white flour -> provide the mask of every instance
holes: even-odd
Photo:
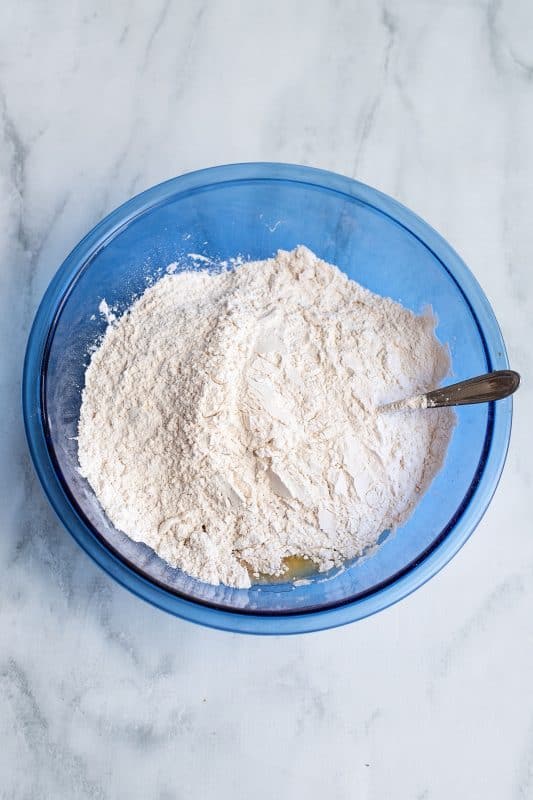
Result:
[[[394,301],[372,294],[302,246],[291,252],[280,251],[275,259],[243,265],[222,274],[191,272],[166,275],[140,298],[122,318],[110,325],[88,368],[79,423],[79,459],[81,468],[114,525],[135,540],[147,543],[167,562],[206,582],[248,588],[251,574],[282,575],[288,556],[308,557],[323,571],[357,555],[374,545],[382,532],[404,523],[442,464],[455,416],[449,409],[378,413],[378,405],[432,390],[449,371],[448,351],[434,337],[435,320],[430,313],[417,317]]]

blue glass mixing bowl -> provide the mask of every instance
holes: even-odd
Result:
[[[63,523],[89,555],[120,583],[160,608],[193,621],[228,630],[268,634],[304,632],[343,624],[373,613],[402,598],[433,576],[462,546],[486,510],[503,468],[511,427],[512,399],[493,404],[459,408],[457,424],[444,466],[406,525],[387,538],[375,553],[341,571],[313,576],[308,583],[259,585],[247,590],[207,585],[163,563],[150,549],[129,539],[109,522],[86,481],[78,474],[76,431],[88,352],[106,326],[97,309],[102,298],[121,311],[172,261],[199,270],[207,265],[193,253],[218,262],[239,255],[247,259],[263,259],[302,243],[373,291],[393,298],[418,313],[429,303],[440,319],[436,335],[450,346],[454,379],[458,380],[508,366],[503,340],[489,303],[467,267],[439,235],[409,210],[376,190],[336,174],[294,165],[254,163],[209,168],[170,180],[135,197],[98,224],[71,253],[56,274],[38,310],[28,344],[24,372],[23,395],[24,418],[33,461],[47,495]]]

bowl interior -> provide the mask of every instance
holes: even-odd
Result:
[[[85,371],[91,349],[106,327],[98,308],[101,299],[121,311],[173,262],[178,262],[179,268],[204,269],[210,266],[196,255],[218,262],[238,256],[256,260],[274,255],[278,248],[290,249],[302,243],[372,291],[391,297],[417,313],[430,303],[438,317],[437,337],[450,347],[454,380],[464,379],[491,369],[481,328],[459,284],[431,249],[399,222],[367,201],[324,186],[287,179],[230,180],[181,191],[177,189],[129,220],[89,253],[68,287],[49,334],[42,372],[41,400],[49,450],[66,493],[86,526],[135,571],[172,593],[215,606],[257,614],[299,613],[346,603],[378,590],[403,574],[428,553],[449,533],[470,501],[483,468],[491,436],[492,415],[491,406],[465,407],[458,409],[458,421],[443,468],[405,526],[385,539],[375,552],[341,570],[311,577],[303,586],[286,583],[254,586],[248,591],[204,584],[165,564],[147,546],[133,542],[110,523],[87,482],[78,473],[76,433]]]

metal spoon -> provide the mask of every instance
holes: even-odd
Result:
[[[430,408],[487,402],[502,399],[514,393],[520,384],[520,376],[517,372],[510,370],[501,370],[485,374],[441,388],[436,389],[425,394],[384,405],[380,407],[380,411],[391,411],[400,410]]]

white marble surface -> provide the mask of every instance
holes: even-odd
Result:
[[[388,0],[384,7],[372,0],[128,1],[4,0],[0,30],[0,175],[1,377],[0,552],[0,797],[6,800],[46,799],[294,797],[375,800],[523,799],[533,797],[533,651],[532,410],[533,229],[531,211],[533,196],[533,6],[529,0]],[[129,196],[164,178],[206,165],[243,160],[281,160],[316,165],[357,177],[397,197],[431,222],[462,254],[493,302],[515,367],[526,377],[516,401],[512,446],[504,476],[491,507],[472,539],[444,571],[405,601],[371,619],[334,631],[293,638],[259,639],[206,630],[164,615],[116,586],[79,549],[55,519],[36,480],[26,449],[19,404],[21,364],[29,325],[44,288],[68,251],[98,219]]]

